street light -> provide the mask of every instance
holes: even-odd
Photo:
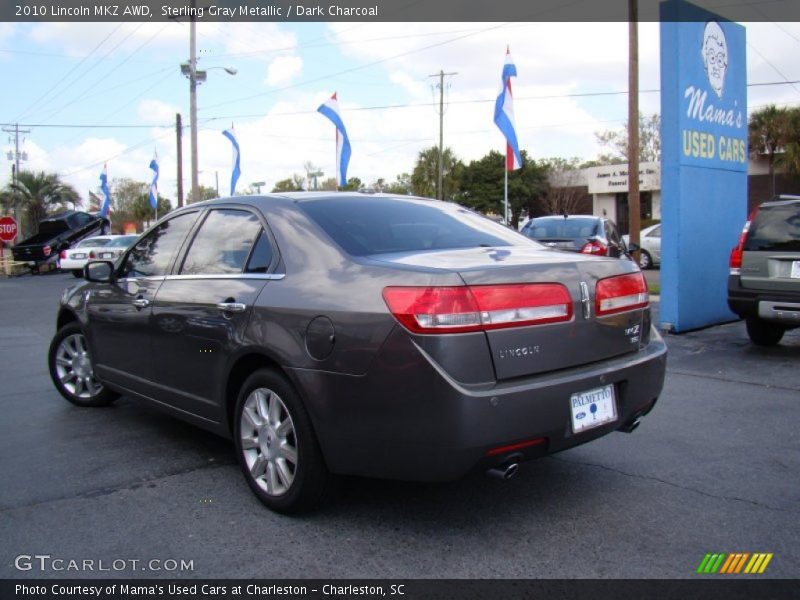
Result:
[[[189,62],[181,64],[181,73],[189,79],[190,95],[191,163],[191,178],[192,182],[189,203],[197,200],[198,180],[198,154],[197,131],[197,100],[196,93],[197,85],[207,80],[207,70],[220,69],[231,75],[236,75],[238,71],[232,67],[212,67],[206,70],[198,70],[196,52],[196,22],[193,16],[190,22],[190,57]]]

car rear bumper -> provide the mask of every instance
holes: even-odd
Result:
[[[640,351],[592,364],[491,385],[463,385],[453,380],[403,334],[396,330],[389,338],[366,376],[352,376],[309,370],[290,371],[306,403],[329,468],[336,473],[421,481],[442,481],[460,478],[474,469],[487,469],[512,459],[518,461],[575,447],[628,425],[651,410],[662,390],[666,366],[666,345],[653,328],[650,343]],[[570,395],[611,384],[615,385],[617,420],[577,434],[572,433]],[[491,452],[501,447],[539,440],[518,450]]]
[[[88,259],[62,259],[60,262],[60,266],[62,270],[78,270],[82,271],[84,267],[88,261]]]
[[[796,293],[758,289],[742,288],[739,276],[729,276],[728,293],[728,304],[731,310],[742,318],[756,317],[769,321],[784,324],[790,326],[800,326],[800,296]]]

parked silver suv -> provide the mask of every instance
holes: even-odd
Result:
[[[800,327],[800,196],[780,195],[763,204],[752,212],[745,225],[738,244],[731,252],[728,294],[728,303],[731,310],[746,320],[748,335],[755,344],[766,346],[774,345],[780,342],[786,330]]]

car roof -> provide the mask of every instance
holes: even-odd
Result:
[[[790,205],[800,203],[800,196],[791,195],[787,195],[781,194],[761,204],[761,207],[779,206]]]

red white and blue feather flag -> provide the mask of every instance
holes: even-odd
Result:
[[[507,142],[506,157],[506,172],[521,168],[522,162],[515,126],[511,77],[517,77],[516,67],[510,54],[508,47],[502,74],[502,89],[496,100],[494,115],[494,121],[504,136]]]
[[[351,147],[345,126],[342,120],[337,98],[335,91],[331,98],[319,106],[317,110],[324,116],[334,123],[336,130],[336,174],[338,186],[342,187],[347,184],[347,170],[351,154]]]

